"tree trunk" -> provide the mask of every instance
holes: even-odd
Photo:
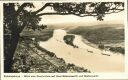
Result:
[[[13,57],[18,43],[20,35],[19,37],[19,34],[12,34],[11,37],[10,41],[6,41],[5,39],[5,44],[8,45],[8,44],[11,46],[8,47],[6,53],[4,50],[4,58],[5,56],[4,65],[4,72],[13,72],[12,69],[13,61]],[[8,40],[8,39],[7,38],[7,40]]]
[[[4,72],[8,73],[6,72],[12,72],[13,57],[18,43],[20,35],[19,34],[18,29],[19,25],[18,27],[18,22],[16,13],[15,8],[15,4],[14,3],[10,3],[8,4],[4,4],[4,19],[5,21],[4,28],[9,27],[7,29],[11,32],[9,34],[5,32],[4,33]]]

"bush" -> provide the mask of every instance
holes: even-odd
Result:
[[[103,49],[105,48],[103,44],[100,44],[98,47],[98,48]]]
[[[124,54],[125,53],[125,49],[121,47],[110,47],[110,49],[109,50],[114,52],[118,52]]]

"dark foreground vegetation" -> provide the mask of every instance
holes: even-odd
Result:
[[[13,61],[14,59],[12,70],[13,68],[13,72],[20,73],[18,72],[27,73],[63,73],[72,72],[70,73],[75,72],[89,72],[89,73],[91,72],[87,69],[82,68],[74,65],[74,64],[67,63],[61,58],[57,58],[55,54],[52,52],[48,51],[43,48],[42,48],[38,45],[36,41],[34,41],[30,38],[28,38],[24,37],[26,38],[21,38],[19,42],[15,53],[14,57]]]

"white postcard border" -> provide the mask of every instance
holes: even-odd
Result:
[[[128,11],[127,6],[128,6],[127,4],[127,0],[125,0],[125,19],[124,24],[125,22],[125,72],[123,73],[4,73],[3,64],[3,59],[4,61],[3,54],[3,22],[2,24],[3,20],[3,5],[2,5],[3,3],[14,2],[36,2],[34,1],[0,1],[0,23],[1,21],[0,27],[1,25],[0,30],[1,30],[0,33],[0,42],[1,46],[0,44],[1,61],[1,80],[26,80],[24,79],[28,80],[26,79],[33,80],[39,80],[37,79],[42,80],[65,80],[69,79],[67,80],[76,80],[81,79],[79,80],[88,79],[96,79],[94,80],[99,79],[128,79],[128,35],[127,37],[128,33],[128,23],[127,25],[128,19],[127,21],[128,15],[127,17],[128,12],[126,11]],[[30,76],[45,75],[52,75],[50,76],[56,75],[54,76],[59,75],[76,75],[81,76],[79,75],[83,76],[81,75],[90,76],[99,76],[97,77],[23,77],[26,75]],[[111,2],[110,0],[104,0],[104,1],[102,0],[79,0],[76,2],[82,1],[82,2],[86,1],[86,2],[88,1],[93,2],[91,1],[96,1],[100,2],[99,1],[103,2],[106,1],[104,2],[108,1],[106,2],[110,1]],[[12,76],[12,75],[19,76],[20,76],[20,78],[16,77],[4,77],[5,75]],[[51,2],[51,0],[44,0],[42,1],[35,1],[38,2]],[[52,2],[60,2],[60,0],[54,0],[54,1],[52,0]],[[124,0],[112,0],[112,2],[116,1],[124,1]],[[74,2],[75,0],[68,0],[68,2],[73,2],[72,1]],[[66,0],[61,0],[61,2],[67,2]]]

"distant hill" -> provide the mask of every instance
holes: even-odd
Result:
[[[122,24],[100,24],[96,25],[92,24],[80,23],[61,23],[59,24],[51,24],[47,25],[49,29],[57,29],[62,28],[66,30],[73,29],[79,27],[84,27],[89,28],[87,27],[92,28],[105,27],[111,27],[120,28],[124,28],[124,25]]]
[[[124,40],[124,25],[120,24],[114,24],[108,25],[110,24],[103,24],[105,25],[101,24],[103,25],[88,26],[82,26],[72,29],[68,30],[68,33],[80,35],[84,38],[91,42],[96,44],[100,42],[98,41],[102,42],[106,40],[108,41],[109,40]]]

